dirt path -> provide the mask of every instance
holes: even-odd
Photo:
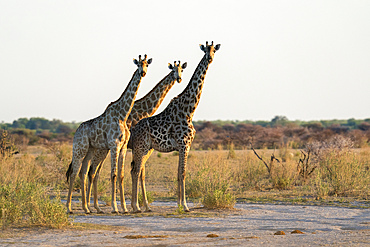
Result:
[[[190,214],[182,215],[174,214],[176,210],[176,203],[156,202],[152,204],[153,213],[118,215],[107,214],[103,215],[74,215],[74,222],[113,226],[108,230],[104,229],[92,230],[45,230],[19,237],[4,239],[0,239],[0,246],[135,246],[148,246],[152,245],[167,246],[223,246],[227,245],[236,246],[246,245],[251,246],[333,246],[370,246],[370,209],[356,209],[335,207],[311,206],[274,205],[262,204],[236,204],[236,210],[224,211],[210,211],[195,207]],[[290,234],[295,230],[299,230],[305,234]],[[278,231],[284,231],[286,235],[273,235]],[[109,212],[108,207],[104,211]]]

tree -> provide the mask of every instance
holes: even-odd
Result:
[[[287,117],[283,116],[275,116],[271,121],[271,126],[274,127],[278,126],[282,126],[287,125],[285,124],[289,121]]]

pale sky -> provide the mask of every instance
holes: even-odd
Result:
[[[208,70],[200,103],[194,115],[194,120],[270,120],[277,115],[282,115],[291,120],[356,119],[370,118],[370,1],[297,1],[256,1],[205,1],[201,0],[189,1],[133,1],[23,0],[0,0],[0,120],[9,123],[21,117],[39,117],[80,122],[99,116],[110,102],[116,100],[123,92],[137,67],[131,60],[147,53],[153,60],[139,88],[137,100],[149,92],[169,71],[167,64],[177,60],[188,63],[188,67],[184,70],[182,83],[174,86],[157,112],[161,112],[169,102],[185,88],[203,55],[198,45],[212,40],[221,46]]]

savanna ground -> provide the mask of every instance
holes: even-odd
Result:
[[[26,151],[16,155],[0,158],[0,214],[2,231],[0,235],[0,245],[42,245],[46,246],[105,245],[112,246],[125,244],[136,245],[242,245],[291,245],[301,246],[326,244],[370,246],[370,148],[354,149],[343,147],[321,146],[317,154],[311,156],[309,161],[298,162],[304,158],[300,150],[291,149],[287,146],[276,150],[256,150],[258,154],[266,163],[270,172],[262,161],[250,150],[233,150],[232,146],[227,150],[199,151],[191,151],[188,160],[186,184],[186,192],[190,205],[191,213],[184,213],[181,208],[177,208],[175,195],[178,158],[177,153],[162,153],[154,152],[146,165],[146,180],[148,195],[152,202],[153,212],[137,214],[115,215],[110,214],[110,158],[106,159],[100,178],[99,187],[100,203],[106,215],[84,215],[80,205],[79,182],[75,185],[73,208],[76,213],[72,216],[66,215],[65,203],[67,191],[65,174],[71,158],[71,144],[51,144],[44,146],[28,146]],[[125,190],[128,206],[131,190],[131,179],[130,172],[131,152],[128,151],[125,164]],[[272,154],[280,161],[269,162]],[[282,236],[273,235],[279,231],[284,231],[286,235]],[[295,230],[300,230],[305,234],[290,234]]]

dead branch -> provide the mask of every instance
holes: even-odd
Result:
[[[269,174],[271,173],[270,168],[267,164],[258,154],[253,147],[252,145],[251,148],[252,149],[254,153],[257,157],[258,158],[263,162],[267,169],[268,170]]]
[[[310,159],[310,150],[308,150],[307,154],[301,150],[301,152],[303,156],[303,158],[300,158],[297,165],[297,169],[299,172],[304,181],[312,174],[317,167],[316,165],[311,168],[310,165],[311,165],[309,161]]]

